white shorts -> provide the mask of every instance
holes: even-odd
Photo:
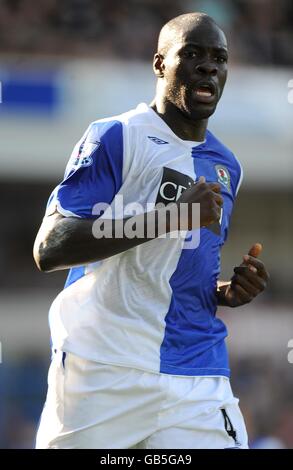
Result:
[[[53,358],[48,377],[48,392],[37,435],[36,448],[71,449],[89,448],[96,449],[125,449],[132,448],[155,449],[203,449],[248,448],[247,435],[243,418],[238,405],[238,400],[232,394],[229,379],[222,377],[190,377],[151,373],[136,369],[98,363],[83,359],[67,352],[65,362],[63,353],[58,351]]]

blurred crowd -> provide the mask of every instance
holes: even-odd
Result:
[[[251,448],[260,449],[269,449],[274,448],[279,449],[293,449],[293,412],[292,397],[293,383],[292,364],[286,363],[278,358],[274,359],[262,354],[253,356],[238,358],[231,361],[231,370],[232,372],[231,383],[234,395],[240,399],[240,407],[245,419],[249,440],[249,444]]]
[[[273,64],[289,66],[293,64],[293,4],[292,0],[122,0],[41,0],[0,0],[0,53],[12,53],[57,54],[82,56],[87,55],[96,57],[138,60],[150,60],[155,49],[157,36],[162,25],[171,18],[180,14],[193,11],[202,11],[211,15],[226,32],[233,47],[231,61],[239,63],[247,63],[255,65]]]
[[[240,397],[240,405],[245,418],[251,448],[265,449],[276,448],[293,448],[293,410],[291,397],[293,384],[293,375],[267,357],[245,358],[232,364],[232,385],[236,396]],[[15,363],[3,363],[0,369],[0,408],[2,412],[0,416],[0,448],[32,448],[34,444],[36,431],[46,392],[47,359],[34,355],[25,357]],[[293,367],[289,364],[284,367]]]

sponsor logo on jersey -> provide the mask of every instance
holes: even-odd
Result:
[[[222,184],[224,186],[230,191],[231,191],[231,187],[230,180],[231,180],[229,172],[227,168],[221,165],[216,165],[215,168],[217,174],[218,182]]]
[[[183,191],[190,187],[195,182],[192,178],[184,174],[170,168],[164,167],[163,170],[163,174],[158,193],[156,203],[162,203],[166,204],[177,201],[181,195]]]
[[[166,205],[173,202],[176,202],[184,191],[189,188],[194,184],[194,180],[189,176],[177,171],[170,168],[164,167],[163,170],[163,174],[160,185],[158,193],[156,200],[156,204],[160,203],[164,203]],[[221,224],[223,216],[223,209],[221,209],[221,213],[219,222],[214,222],[205,228],[219,236],[221,235]]]
[[[148,136],[149,139],[155,143],[159,145],[168,144],[169,142],[163,140],[157,137],[153,136]]]

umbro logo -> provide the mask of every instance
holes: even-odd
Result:
[[[159,145],[167,144],[170,142],[165,141],[154,136],[149,136],[147,137],[155,143]]]

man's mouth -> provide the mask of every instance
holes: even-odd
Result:
[[[200,83],[202,84],[197,84],[194,90],[194,94],[196,99],[196,101],[209,104],[214,102],[216,98],[216,88],[214,84],[212,83]]]

